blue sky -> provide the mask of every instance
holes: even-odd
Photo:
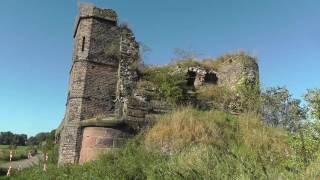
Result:
[[[287,86],[296,98],[300,98],[307,88],[320,87],[319,73],[320,61],[320,0],[270,0],[266,1],[258,0],[160,0],[89,0],[81,2],[91,2],[99,6],[116,10],[119,15],[120,21],[127,22],[134,31],[138,40],[149,46],[153,50],[147,54],[146,63],[164,64],[170,62],[173,56],[173,48],[180,48],[196,52],[205,57],[216,57],[224,53],[242,49],[258,57],[260,66],[260,78],[264,87],[280,85]],[[0,121],[0,131],[10,131],[32,135],[42,131],[49,131],[57,127],[64,115],[67,91],[68,73],[70,69],[73,43],[72,37],[74,21],[77,14],[77,0],[2,0],[0,6]]]

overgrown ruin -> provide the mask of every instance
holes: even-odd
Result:
[[[142,91],[137,90],[137,83],[144,79],[138,72],[139,54],[139,46],[135,39],[133,32],[126,26],[122,26],[118,25],[116,12],[110,9],[101,9],[91,5],[81,4],[79,17],[77,19],[74,34],[74,49],[70,74],[67,102],[65,115],[63,121],[57,130],[56,136],[59,140],[59,164],[78,163],[83,163],[97,158],[98,154],[121,146],[126,140],[137,132],[146,124],[154,120],[154,115],[169,112],[173,107],[168,103],[160,99],[153,98],[152,94],[155,94],[155,88],[147,88]],[[187,67],[177,65],[176,70],[186,75],[186,84],[191,87],[197,88],[204,85],[222,86],[234,91],[245,81],[251,84],[259,84],[259,79],[258,66],[254,60],[243,61],[235,56],[227,57],[219,60],[219,65],[210,67],[194,64]],[[146,92],[150,94],[146,96]]]

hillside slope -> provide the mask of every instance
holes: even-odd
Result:
[[[187,107],[165,115],[160,116],[158,123],[143,132],[132,140],[121,150],[107,154],[102,156],[100,160],[83,165],[67,166],[59,168],[54,165],[50,165],[47,172],[44,172],[38,167],[23,171],[12,178],[15,179],[276,179],[280,178],[285,179],[299,179],[304,178],[309,179],[319,177],[317,170],[319,166],[315,163],[310,165],[306,170],[303,168],[298,156],[288,142],[289,134],[282,129],[270,128],[264,126],[257,115],[250,113],[242,114],[238,116],[234,116],[220,111],[201,111]]]

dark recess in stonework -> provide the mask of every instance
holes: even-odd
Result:
[[[187,81],[187,85],[189,86],[193,86],[194,84],[194,83],[196,76],[196,72],[190,71],[188,71],[188,73],[187,78],[188,76]]]
[[[209,73],[205,75],[205,80],[204,78],[205,83],[210,84],[217,84],[218,78],[216,74],[214,73]]]
[[[82,42],[82,53],[84,51],[85,41],[85,37],[83,37]]]

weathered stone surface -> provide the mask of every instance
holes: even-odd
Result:
[[[59,129],[60,140],[59,161],[60,164],[71,163],[77,163],[80,156],[80,151],[82,139],[82,134],[81,121],[99,116],[107,116],[114,113],[117,87],[120,46],[120,28],[116,26],[116,13],[112,10],[99,9],[91,5],[82,5],[80,7],[80,15],[76,22],[76,27],[74,37],[74,46],[73,61],[70,73],[69,88],[66,111],[63,123]],[[98,124],[101,122],[95,122]]]
[[[104,153],[111,150],[115,148],[119,148],[123,143],[124,140],[128,138],[129,134],[127,132],[120,128],[121,129],[114,128],[116,127],[111,128],[99,127],[87,127],[83,129],[83,135],[81,149],[79,162],[80,164],[84,163],[88,161],[97,159],[101,153]]]
[[[96,128],[94,132],[98,133],[99,128],[104,127],[111,131],[120,124],[129,116],[144,119],[145,114],[144,110],[128,111],[128,100],[131,95],[137,76],[135,65],[137,64],[139,57],[139,46],[130,28],[117,26],[117,15],[113,10],[107,9],[99,9],[92,5],[82,4],[80,7],[80,14],[76,21],[74,40],[74,44],[73,63],[70,71],[69,90],[67,101],[67,106],[64,119],[58,130],[56,135],[60,137],[59,164],[72,163],[77,163],[79,159],[84,162],[95,156],[84,152],[87,144],[91,144],[91,140],[86,140],[83,135],[92,127]],[[111,139],[96,137],[97,145],[90,148],[92,151],[104,149],[113,148],[110,144]],[[126,131],[127,127],[122,127],[113,131],[117,132]],[[116,140],[117,144],[123,144],[124,140]]]
[[[80,13],[76,23],[74,34],[74,47],[70,75],[66,108],[65,115],[63,121],[57,130],[57,138],[60,139],[59,156],[59,164],[74,163],[83,163],[97,158],[99,154],[121,146],[132,133],[138,131],[145,126],[154,122],[157,115],[169,112],[173,109],[173,106],[155,97],[156,90],[152,88],[146,88],[140,91],[136,90],[136,85],[139,78],[137,71],[139,60],[139,46],[132,31],[127,26],[117,26],[117,15],[113,10],[107,9],[99,9],[92,5],[82,5],[80,7]],[[259,81],[258,65],[254,63],[241,61],[241,58],[233,57],[223,59],[219,68],[211,69],[200,67],[188,67],[184,69],[177,67],[177,71],[184,72],[188,75],[187,84],[195,87],[195,89],[206,84],[210,84],[227,87],[231,89],[236,89],[244,80],[254,84]],[[191,92],[188,101],[193,101],[193,96]]]
[[[237,88],[237,86],[241,84],[243,79],[247,78],[252,84],[259,83],[259,69],[257,64],[254,60],[249,58],[245,60],[243,59],[243,55],[239,54],[239,55],[232,56],[232,58],[226,59],[224,61],[220,66],[220,67],[217,74],[218,78],[218,84],[233,89]]]

